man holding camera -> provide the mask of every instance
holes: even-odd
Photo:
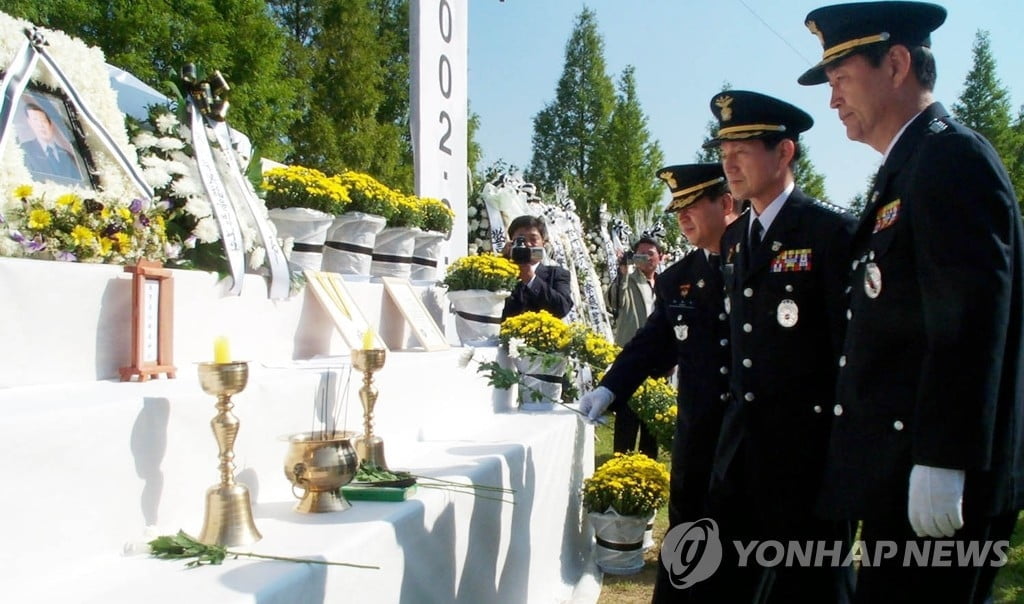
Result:
[[[631,250],[623,253],[619,258],[618,273],[605,295],[608,308],[614,320],[614,342],[620,346],[625,345],[645,322],[653,309],[654,285],[656,271],[661,262],[663,252],[659,243],[651,237],[643,237],[634,244]]]
[[[660,264],[663,251],[659,243],[651,237],[643,237],[619,257],[618,273],[605,295],[607,307],[614,320],[614,342],[623,347],[646,322],[654,307],[654,290],[656,269]],[[653,459],[657,457],[657,443],[655,437],[628,405],[627,399],[617,399],[610,409],[616,413],[613,442],[613,451],[618,452],[632,452],[637,446],[637,436],[639,431],[639,450]]]
[[[502,320],[527,312],[547,311],[559,318],[566,317],[573,305],[571,291],[571,276],[567,270],[559,266],[543,264],[544,255],[544,246],[547,241],[547,229],[543,218],[527,215],[515,218],[511,223],[508,230],[511,244],[505,246],[503,253],[519,266],[519,282],[506,300],[502,315]]]

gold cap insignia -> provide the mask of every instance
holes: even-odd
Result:
[[[670,171],[664,171],[658,174],[659,178],[665,181],[668,186],[673,190],[677,188],[677,182],[672,172]]]
[[[823,47],[825,46],[824,35],[818,28],[814,20],[808,20],[805,24],[812,34],[818,37],[819,40]]]
[[[721,121],[725,122],[730,120],[732,116],[732,110],[730,106],[734,99],[730,96],[727,95],[718,97],[715,101],[715,104],[720,110]]]

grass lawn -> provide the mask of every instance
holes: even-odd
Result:
[[[651,601],[659,560],[660,543],[668,527],[667,506],[658,511],[654,521],[654,535],[656,546],[645,554],[645,565],[641,572],[628,576],[604,575],[603,585],[598,604],[632,604],[647,603]],[[997,604],[1024,604],[1024,514],[1018,521],[1012,540],[1008,563],[1000,570],[995,582],[995,600]],[[595,460],[595,467],[599,466],[612,456],[613,424],[596,427]],[[662,451],[658,460],[670,465],[670,454]]]

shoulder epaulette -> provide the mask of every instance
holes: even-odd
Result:
[[[950,125],[941,118],[934,118],[927,126],[927,128],[930,133],[935,134],[940,133],[946,130]]]
[[[849,213],[849,210],[843,207],[833,203],[826,201],[820,200],[814,197],[813,202],[815,205],[839,214],[845,214]]]

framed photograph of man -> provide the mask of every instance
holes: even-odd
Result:
[[[95,188],[95,183],[91,174],[89,158],[80,129],[68,105],[60,95],[35,88],[27,88],[19,100],[14,122],[18,143],[22,150],[26,167],[36,182],[53,182],[64,185]]]

